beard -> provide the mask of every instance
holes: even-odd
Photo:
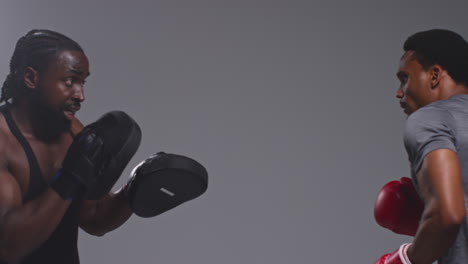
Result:
[[[51,106],[47,104],[42,92],[36,92],[32,97],[31,104],[33,112],[32,114],[33,130],[37,138],[46,142],[50,142],[55,140],[59,138],[64,132],[70,131],[71,124],[70,120],[66,118],[63,112],[63,108],[56,108]]]

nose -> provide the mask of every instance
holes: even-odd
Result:
[[[404,97],[404,93],[402,88],[401,87],[399,88],[398,89],[396,93],[396,97],[399,99],[402,99]]]
[[[85,99],[83,85],[76,85],[74,91],[73,95],[73,99],[79,102],[83,102]]]

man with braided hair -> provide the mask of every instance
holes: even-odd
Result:
[[[10,64],[10,71],[3,85],[0,101],[5,102],[0,111],[0,263],[79,263],[77,244],[78,227],[93,235],[100,236],[120,226],[131,216],[132,212],[122,190],[112,193],[108,192],[94,200],[82,199],[99,171],[103,168],[104,153],[103,140],[94,132],[99,125],[82,132],[83,126],[75,116],[84,100],[83,86],[89,73],[88,59],[80,46],[74,41],[59,33],[47,30],[32,30],[18,40]]]

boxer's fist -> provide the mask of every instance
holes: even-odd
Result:
[[[424,209],[424,205],[413,185],[411,179],[404,177],[397,181],[392,181],[383,186],[378,195],[374,209],[374,216],[377,223],[381,226],[399,234],[414,236],[418,228],[422,213]]]
[[[411,263],[407,255],[407,250],[410,245],[409,243],[407,244],[403,244],[398,250],[393,253],[384,255],[375,262],[374,264],[411,264]]]

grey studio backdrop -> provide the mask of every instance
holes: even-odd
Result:
[[[8,74],[8,63],[17,39],[32,28],[49,28],[63,33],[80,42],[89,58],[92,73],[85,87],[86,100],[78,116],[85,124],[93,121],[104,112],[117,109],[126,111],[137,120],[143,131],[142,145],[114,189],[125,183],[132,167],[157,150],[187,155],[206,165],[210,176],[209,190],[201,197],[154,218],[145,219],[134,216],[120,228],[102,237],[94,237],[80,231],[79,244],[82,263],[243,264],[372,263],[383,254],[394,251],[401,243],[411,241],[410,237],[394,234],[377,226],[373,218],[373,206],[378,191],[387,181],[408,175],[409,168],[402,141],[402,132],[405,118],[395,97],[398,82],[395,75],[404,39],[413,32],[434,28],[450,28],[468,38],[466,15],[468,1],[300,1],[296,0],[282,1],[93,1],[32,0],[28,1],[2,1],[0,7],[0,73],[3,79]]]

